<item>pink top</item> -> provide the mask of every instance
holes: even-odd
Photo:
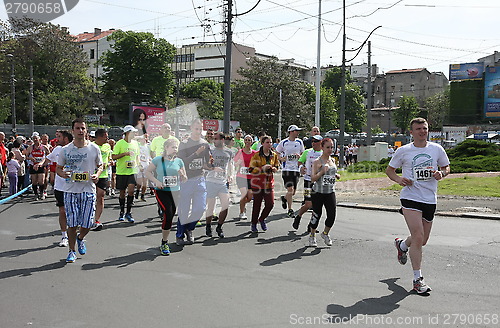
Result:
[[[237,169],[237,173],[236,176],[242,178],[251,179],[252,175],[248,173],[248,168],[252,157],[257,151],[253,150],[252,149],[250,154],[245,153],[242,148],[240,149],[235,156],[234,161],[235,161],[235,165]]]

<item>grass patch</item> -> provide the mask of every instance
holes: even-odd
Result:
[[[448,178],[438,183],[438,194],[441,195],[474,196],[485,197],[500,197],[500,176],[494,177],[472,177],[467,176],[460,178]],[[385,190],[393,190],[398,191],[402,189],[401,185],[395,184],[387,188],[382,189]]]
[[[341,181],[356,180],[374,178],[387,177],[387,175],[383,172],[360,172],[360,173],[345,171],[340,171],[338,172],[341,176],[340,182]]]

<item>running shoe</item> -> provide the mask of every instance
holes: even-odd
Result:
[[[210,224],[207,224],[206,227],[206,236],[208,237],[212,237],[212,229]]]
[[[76,260],[77,259],[76,252],[72,251],[69,251],[66,261],[66,263],[74,263]]]
[[[327,246],[332,246],[332,240],[329,235],[330,234],[325,234],[324,232],[320,234],[322,235],[321,236],[323,240]]]
[[[265,221],[266,220],[261,220],[263,221],[260,221],[261,228],[263,231],[267,231],[268,227],[267,229],[267,225]]]
[[[78,251],[80,255],[85,255],[86,253],[86,249],[85,240],[80,240],[78,235],[77,238]]]
[[[241,220],[245,220],[249,218],[247,217],[246,213],[242,212],[244,213],[240,213],[239,215],[239,219]]]
[[[224,234],[222,228],[222,226],[218,226],[216,227],[216,231],[217,233],[219,238],[224,238]]]
[[[197,227],[202,226],[202,225],[201,221],[197,221],[196,226]]]
[[[137,190],[136,189],[135,195],[135,199],[138,199],[139,196],[139,192],[141,191]]]
[[[116,194],[116,193],[115,189],[111,189],[110,194],[112,195],[110,196],[115,196]]]
[[[251,232],[253,233],[257,233],[258,231],[257,226],[256,224],[252,224],[251,227]]]
[[[286,210],[287,208],[287,201],[285,197],[286,196],[281,196],[282,206],[282,208]]]
[[[413,281],[413,290],[417,292],[418,294],[422,294],[430,292],[432,289],[424,282],[424,278],[422,277],[421,277],[416,280]]]
[[[99,231],[103,229],[103,227],[102,223],[99,222],[101,221],[95,221],[95,222],[92,227],[91,230],[94,231]]]
[[[300,224],[301,216],[297,215],[298,216],[295,216],[293,224],[292,222],[292,227],[296,230],[298,230]]]
[[[293,218],[294,217],[294,213],[293,209],[289,209],[287,215],[288,213],[288,217]]]
[[[186,233],[187,238],[186,239],[186,244],[193,244],[194,242],[193,231],[189,231],[189,229]]]
[[[67,247],[69,243],[68,240],[68,238],[66,237],[62,237],[61,241],[59,243],[59,247]]]
[[[400,238],[396,238],[394,243],[396,248],[397,248],[398,253],[397,256],[398,261],[401,265],[405,265],[407,262],[407,250],[406,252],[401,250],[400,245],[403,241],[404,240]]]
[[[118,220],[120,221],[124,221],[125,220],[124,213],[125,212],[120,212]]]
[[[145,195],[146,194],[142,194],[141,197],[141,201],[146,202]]]
[[[136,222],[135,221],[132,216],[131,213],[126,213],[125,215],[125,219],[129,220],[127,221],[131,223],[132,223]]]
[[[176,245],[181,246],[183,246],[185,244],[184,239],[180,237],[176,237]]]
[[[160,245],[160,250],[161,254],[166,256],[169,255],[170,255],[170,248],[168,244],[167,243]]]
[[[309,238],[309,245],[307,246],[311,247],[315,247],[319,246],[317,244],[316,237],[312,235],[310,235]]]

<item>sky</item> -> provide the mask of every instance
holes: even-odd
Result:
[[[357,49],[365,40],[373,29],[381,25],[369,38],[372,45],[372,63],[377,65],[380,73],[398,69],[425,68],[432,72],[442,72],[449,76],[449,64],[476,62],[478,58],[492,54],[495,50],[500,51],[500,35],[497,24],[500,0],[346,0],[346,50]],[[223,6],[228,0],[80,0],[74,8],[50,23],[68,27],[71,34],[91,32],[96,28],[106,30],[112,28],[126,30],[151,32],[177,46],[202,42],[222,41],[223,37]],[[281,59],[294,58],[297,63],[315,67],[317,62],[319,0],[233,0],[233,12],[236,16],[233,27],[233,42],[254,47],[258,53],[276,56]],[[342,0],[321,0],[321,66],[340,65],[342,61]],[[367,63],[367,48],[365,44],[357,57],[355,51],[346,51],[347,64],[358,64]],[[7,20],[5,8],[0,8],[0,20]]]

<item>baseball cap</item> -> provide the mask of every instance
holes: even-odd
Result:
[[[132,132],[137,132],[138,130],[134,127],[131,125],[126,125],[123,129],[123,133]]]
[[[300,128],[296,125],[290,125],[287,130],[289,132],[296,131],[300,131],[304,129],[302,128]]]
[[[95,138],[95,135],[96,131],[90,131],[89,134],[89,136]]]
[[[32,137],[31,135],[32,138],[36,136],[39,137],[40,136],[38,132],[34,131],[36,132],[33,132]]]
[[[320,141],[324,138],[320,135],[315,135],[311,137],[313,139],[319,141]]]

